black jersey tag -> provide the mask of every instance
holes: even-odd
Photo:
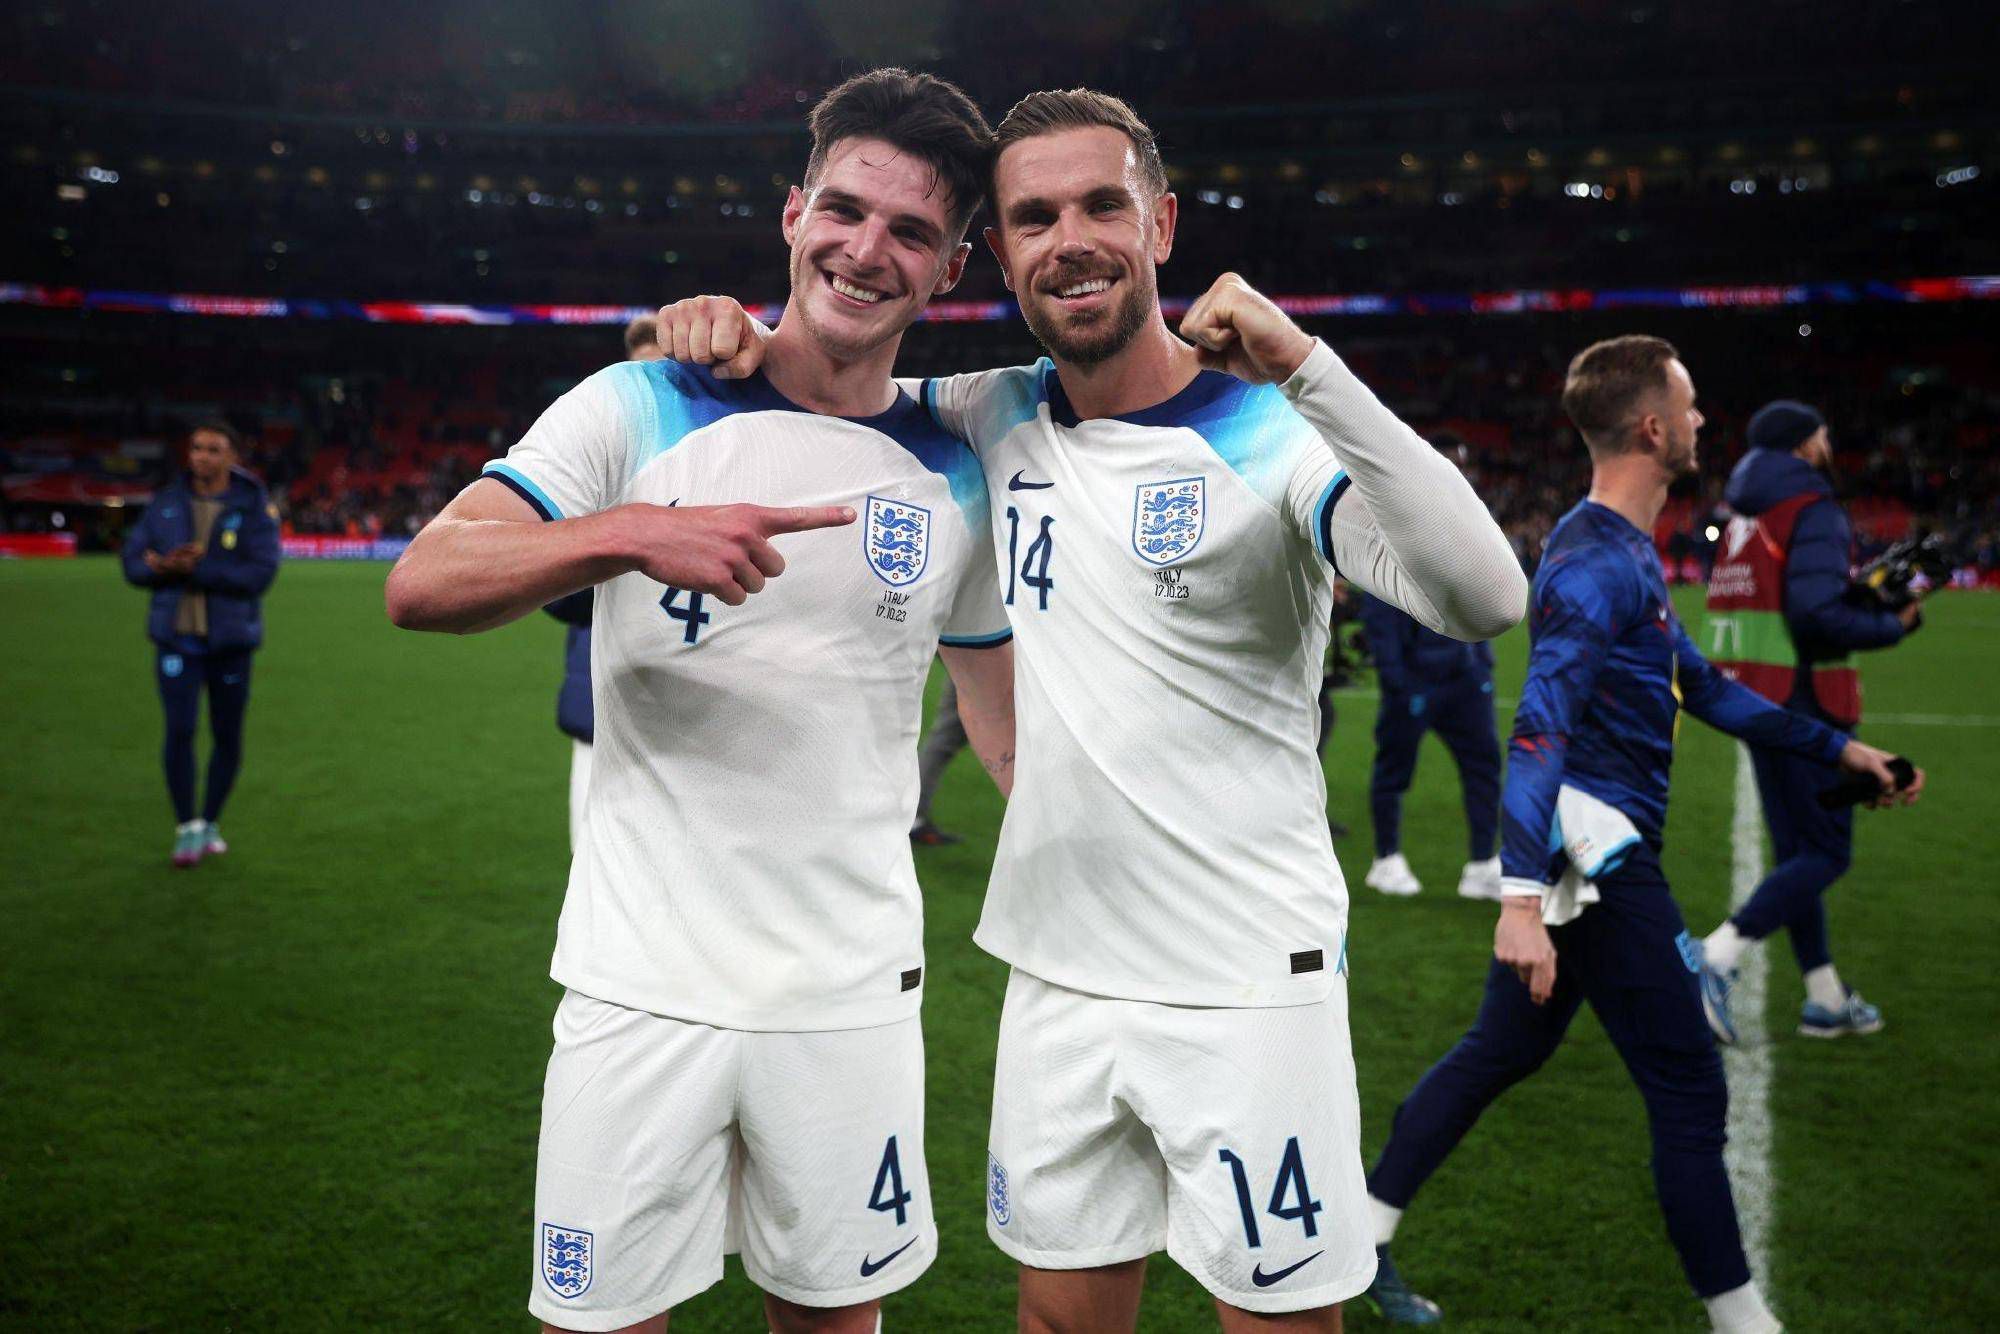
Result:
[[[915,989],[921,984],[923,968],[919,967],[903,971],[901,975],[901,985],[900,990],[905,992]]]
[[[1294,952],[1290,956],[1292,974],[1300,974],[1321,971],[1324,967],[1323,951],[1319,949]]]

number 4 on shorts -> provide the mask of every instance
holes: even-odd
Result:
[[[914,1197],[905,1189],[901,1172],[896,1135],[888,1138],[868,1205],[869,1209],[880,1212],[895,1212],[898,1227],[907,1223],[907,1206]]]
[[[1306,1176],[1298,1139],[1295,1135],[1289,1139],[1283,1155],[1267,1209],[1269,1215],[1288,1221],[1299,1220],[1307,1239],[1317,1236],[1316,1214],[1325,1206],[1312,1197]],[[1219,1150],[1219,1159],[1230,1166],[1248,1246],[1254,1250],[1262,1246],[1247,1173],[1242,1159],[1227,1148]],[[1287,1203],[1288,1197],[1296,1194],[1296,1203]]]

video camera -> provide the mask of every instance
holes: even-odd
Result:
[[[1933,534],[1900,540],[1863,566],[1851,585],[1851,591],[1857,602],[1891,611],[1899,611],[1917,599],[1917,593],[1911,587],[1921,573],[1928,587],[1941,586],[1948,581],[1952,566],[1942,538]]]

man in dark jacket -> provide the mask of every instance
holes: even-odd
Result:
[[[1375,731],[1377,749],[1369,788],[1377,854],[1364,883],[1386,894],[1402,896],[1417,894],[1422,887],[1400,849],[1401,804],[1413,777],[1418,749],[1425,732],[1435,730],[1458,766],[1469,832],[1469,854],[1457,889],[1462,897],[1497,900],[1500,893],[1500,865],[1497,852],[1501,763],[1494,716],[1492,647],[1486,643],[1467,644],[1426,629],[1405,613],[1372,596],[1364,595],[1360,616],[1379,672],[1380,700]]]
[[[187,447],[188,470],[158,492],[128,537],[123,552],[124,575],[132,584],[152,590],[147,634],[156,647],[156,680],[167,720],[162,759],[177,823],[172,859],[175,866],[188,867],[227,850],[217,823],[239,770],[253,654],[262,641],[261,598],[276,575],[281,553],[275,511],[260,480],[237,466],[240,438],[222,422],[203,422],[191,431]],[[204,797],[197,816],[195,738],[203,690],[207,690],[213,743]]]
[[[584,804],[589,782],[594,736],[594,712],[591,677],[591,629],[595,590],[586,588],[547,605],[544,610],[566,625],[564,672],[557,699],[557,725],[573,741],[569,801],[570,839],[573,852],[579,841]]]
[[[1851,653],[1895,645],[1921,621],[1917,603],[1895,613],[1854,598],[1851,587],[1852,531],[1830,483],[1831,445],[1823,416],[1803,403],[1780,399],[1753,415],[1746,434],[1750,450],[1733,471],[1724,497],[1736,514],[1710,587],[1709,648],[1731,674],[1797,712],[1850,733],[1860,718],[1860,688]],[[1702,997],[1711,1025],[1724,1044],[1736,1041],[1728,994],[1745,947],[1786,927],[1806,985],[1800,1033],[1822,1037],[1875,1032],[1882,1027],[1881,1013],[1842,982],[1831,960],[1821,896],[1848,869],[1852,844],[1852,809],[1825,810],[1817,802],[1822,789],[1839,780],[1839,773],[1783,752],[1753,746],[1751,757],[1777,863],[1748,900],[1706,939]]]

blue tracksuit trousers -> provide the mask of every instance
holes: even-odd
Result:
[[[1376,752],[1369,786],[1377,856],[1388,856],[1400,850],[1400,823],[1403,797],[1412,782],[1419,746],[1426,731],[1435,730],[1457,764],[1468,828],[1468,861],[1484,861],[1496,854],[1500,797],[1501,761],[1490,681],[1470,676],[1420,695],[1384,690],[1379,705],[1375,730]]]
[[[156,645],[156,681],[166,720],[162,758],[176,821],[184,823],[195,817],[196,769],[195,743],[203,693],[208,695],[212,740],[202,818],[212,822],[218,820],[236,778],[241,763],[243,728],[250,688],[252,650],[209,651],[202,639],[182,637],[171,647]]]
[[[1551,932],[1558,954],[1558,976],[1552,998],[1538,1007],[1512,968],[1493,962],[1477,1020],[1456,1046],[1426,1073],[1395,1113],[1389,1142],[1369,1178],[1369,1193],[1388,1204],[1404,1208],[1492,1102],[1542,1065],[1555,1050],[1580,1005],[1588,1001],[1619,1052],[1646,1105],[1652,1141],[1652,1171],[1669,1235],[1695,1293],[1706,1298],[1735,1288],[1750,1280],[1723,1158],[1728,1094],[1721,1062],[1700,1007],[1694,961],[1698,956],[1651,847],[1641,844],[1623,865],[1598,881],[1603,901]],[[1563,1127],[1549,1127],[1550,1139],[1561,1141]]]
[[[1853,808],[1830,811],[1818,806],[1818,794],[1844,777],[1840,771],[1785,752],[1752,747],[1751,754],[1764,815],[1772,840],[1775,865],[1731,919],[1743,936],[1759,940],[1782,928],[1787,930],[1802,974],[1831,962],[1822,896],[1847,870],[1852,858]]]

